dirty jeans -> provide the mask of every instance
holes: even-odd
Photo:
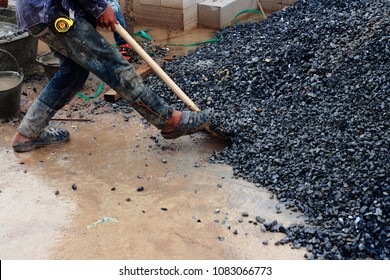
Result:
[[[61,55],[60,69],[42,91],[29,110],[18,128],[18,132],[27,137],[31,138],[35,138],[39,137],[40,133],[47,125],[56,112],[70,101],[82,87],[91,71],[98,77],[113,89],[128,102],[132,103],[142,97],[148,100],[142,100],[147,104],[155,111],[159,112],[159,116],[164,114],[164,120],[169,118],[172,112],[171,107],[165,105],[161,99],[153,94],[143,83],[141,78],[135,71],[134,67],[124,59],[122,55],[103,37],[97,31],[94,26],[85,19],[81,17],[76,17],[74,24],[69,31],[62,33],[57,32],[52,25],[41,24],[32,28],[30,31],[41,40],[45,42],[54,50]]]
[[[122,13],[120,7],[118,0],[107,0],[107,2],[113,9],[115,13],[115,15],[120,25],[125,29],[126,29],[125,21]],[[118,33],[114,32],[114,39],[117,46],[124,44],[126,44],[126,42]]]

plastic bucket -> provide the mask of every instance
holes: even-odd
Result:
[[[13,55],[6,51],[0,48],[0,54],[1,68],[9,68],[7,69],[0,69],[0,118],[8,118],[13,116],[20,111],[20,107],[21,89],[22,83],[24,76],[20,67],[17,61]]]
[[[39,64],[43,66],[44,70],[46,75],[49,80],[59,71],[60,67],[60,60],[59,58],[55,56],[54,52],[50,52],[37,57],[36,60]]]

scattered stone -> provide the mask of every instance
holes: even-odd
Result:
[[[259,216],[256,216],[255,218],[257,222],[261,224],[265,222],[265,219]]]
[[[309,251],[304,258],[313,259],[390,259],[390,251],[388,239],[390,178],[390,147],[389,114],[390,110],[389,67],[389,12],[388,1],[378,0],[358,0],[350,1],[328,0],[298,0],[293,6],[273,14],[261,22],[228,27],[221,31],[222,39],[219,43],[205,45],[177,60],[163,65],[164,72],[175,75],[175,82],[201,108],[206,108],[211,99],[215,114],[212,126],[227,137],[231,144],[221,151],[210,156],[209,162],[228,164],[232,166],[235,178],[243,178],[271,192],[270,199],[276,198],[292,212],[302,212],[309,227],[319,228],[315,233],[304,233],[306,225],[284,228],[290,237],[279,244],[291,243],[294,239]],[[166,84],[153,74],[145,81],[156,93],[180,110],[186,106],[166,90]],[[120,99],[115,106],[96,100],[95,107],[106,106],[113,111],[130,112],[131,106]],[[257,220],[262,230],[265,222]],[[265,230],[277,230],[275,225]]]
[[[285,228],[291,236],[278,244],[292,243],[296,239],[294,247],[314,244],[308,259],[390,259],[390,248],[388,237],[390,220],[389,213],[390,173],[390,114],[390,76],[386,75],[390,67],[389,54],[390,22],[388,1],[378,0],[359,0],[349,1],[327,0],[298,0],[293,6],[280,11],[257,23],[250,23],[224,28],[221,42],[202,46],[176,61],[164,64],[164,71],[175,76],[175,82],[201,108],[206,108],[211,99],[215,113],[211,126],[225,135],[232,142],[229,146],[209,158],[210,163],[224,163],[232,166],[235,178],[243,178],[272,192],[271,198],[275,197],[293,212],[301,212],[309,226],[319,227],[315,235],[303,233],[305,226]],[[146,82],[158,94],[180,110],[186,105],[166,91],[166,84],[152,74]],[[279,224],[265,228],[277,232]],[[207,60],[207,68],[204,63],[192,63]],[[354,222],[359,216],[359,223]]]
[[[162,211],[168,211],[168,209],[166,208],[161,208]]]
[[[76,191],[77,190],[77,186],[74,182],[71,187],[73,191]]]
[[[137,192],[141,192],[144,191],[144,187],[142,186],[137,188]]]
[[[248,217],[249,215],[249,213],[245,211],[244,210],[241,214],[242,217]]]

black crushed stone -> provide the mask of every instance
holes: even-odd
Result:
[[[168,54],[169,50],[165,47],[158,45],[153,42],[149,41],[141,41],[137,43],[141,46],[141,47],[152,59],[156,61],[156,60],[163,59]],[[135,50],[130,49],[127,54],[130,56],[129,62],[132,63],[142,64],[143,62],[142,58],[137,54]]]
[[[309,259],[390,259],[390,221],[389,217],[390,201],[390,128],[390,80],[389,76],[390,62],[390,2],[386,0],[301,0],[289,8],[274,14],[264,21],[239,25],[221,30],[222,42],[203,46],[176,61],[164,64],[163,68],[179,86],[200,108],[211,107],[217,110],[213,125],[230,139],[232,144],[222,151],[211,156],[210,162],[228,164],[233,167],[235,176],[244,178],[272,191],[288,211],[300,211],[304,214],[307,225],[292,225],[285,227],[274,221],[262,224],[269,231],[283,231],[287,236],[276,244],[289,244],[295,248],[305,247],[309,253],[304,256]],[[178,100],[160,79],[153,75],[148,79],[148,84],[160,95],[180,109],[184,108],[182,102]]]

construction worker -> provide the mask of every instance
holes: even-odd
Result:
[[[195,133],[203,130],[212,117],[213,112],[210,108],[200,112],[182,111],[174,110],[172,106],[165,104],[163,100],[144,84],[140,76],[136,74],[134,67],[95,29],[96,25],[115,31],[115,26],[118,22],[111,6],[104,0],[17,0],[16,5],[16,11],[17,23],[22,30],[28,29],[35,36],[46,43],[59,54],[61,59],[59,72],[52,78],[33,103],[22,120],[12,140],[12,146],[15,152],[25,152],[39,147],[66,142],[70,138],[68,130],[60,128],[47,128],[49,122],[56,112],[69,102],[81,88],[85,82],[90,71],[107,84],[132,105],[133,108],[149,122],[161,131],[162,136],[167,139],[171,139]]]

